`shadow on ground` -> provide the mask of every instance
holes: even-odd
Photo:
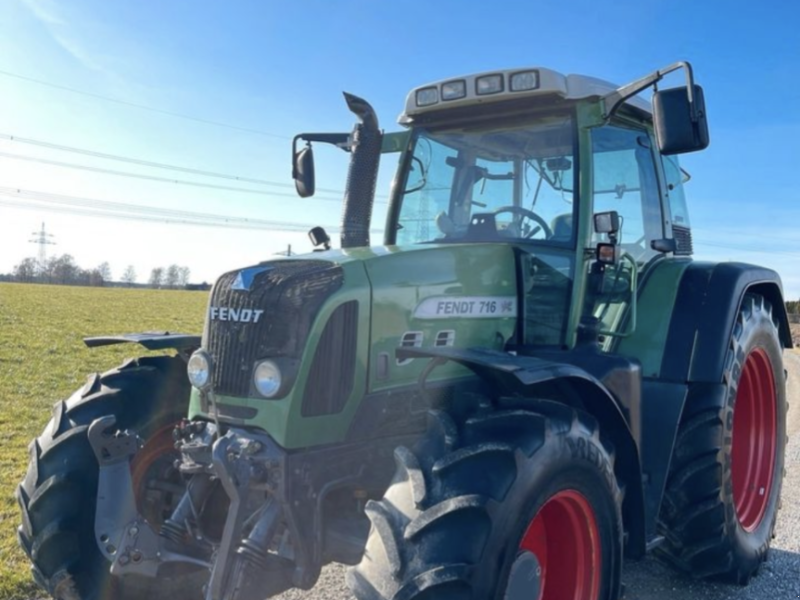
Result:
[[[800,554],[780,549],[772,549],[768,560],[761,568],[757,576],[753,578],[748,586],[743,586],[699,581],[676,571],[664,563],[651,557],[638,562],[630,562],[624,567],[623,580],[626,585],[625,600],[662,600],[687,598],[709,600],[733,599],[737,600],[794,599],[800,598]]]

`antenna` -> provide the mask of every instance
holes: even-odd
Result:
[[[42,223],[41,230],[32,232],[35,237],[28,242],[31,243],[35,243],[39,245],[38,254],[38,262],[40,270],[44,270],[46,262],[46,245],[56,245],[56,242],[50,240],[49,238],[55,237],[51,234],[46,233],[44,221]]]

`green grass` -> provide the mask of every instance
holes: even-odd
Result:
[[[32,438],[38,435],[50,418],[50,409],[55,401],[66,398],[84,383],[88,374],[108,370],[128,357],[147,354],[142,346],[125,344],[89,350],[81,341],[84,336],[165,330],[173,332],[200,333],[208,294],[202,292],[135,290],[112,288],[88,288],[0,283],[0,430],[4,439],[0,445],[0,600],[26,600],[43,595],[31,580],[28,563],[16,540],[19,512],[14,493],[17,483],[23,478],[28,461],[27,447]]]

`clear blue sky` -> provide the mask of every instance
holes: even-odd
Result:
[[[540,65],[566,73],[590,74],[622,84],[681,58],[690,60],[706,93],[712,140],[710,149],[681,159],[693,176],[688,188],[698,258],[747,260],[779,270],[789,298],[800,298],[800,189],[796,181],[800,156],[800,3],[784,0],[714,2],[626,0],[609,3],[582,1],[335,1],[287,2],[182,0],[167,2],[108,2],[104,0],[8,0],[0,3],[0,71],[164,110],[272,134],[266,135],[211,125],[113,103],[0,74],[0,133],[189,167],[290,184],[290,137],[301,131],[348,131],[353,122],[340,97],[343,89],[364,96],[376,107],[383,127],[392,131],[408,90],[425,82],[482,70]],[[212,280],[222,271],[260,260],[292,243],[297,250],[309,249],[304,233],[231,230],[114,220],[0,206],[0,273],[37,251],[29,234],[45,221],[57,244],[50,251],[71,254],[86,268],[108,259],[116,277],[131,263],[144,281],[152,267],[173,262],[190,266],[193,280]],[[336,193],[324,193],[321,199],[301,200],[281,186],[248,186],[272,195],[252,195],[91,173],[0,156],[0,191],[14,188],[173,209],[309,224],[337,225],[341,211]],[[104,160],[0,139],[0,153],[225,185],[239,184]],[[340,191],[344,186],[346,157],[335,150],[320,151],[318,186]],[[378,205],[374,225],[383,226],[383,209]]]

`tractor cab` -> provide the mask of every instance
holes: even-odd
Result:
[[[557,73],[543,68],[489,72],[423,85],[410,91],[399,122],[407,131],[393,134],[378,134],[374,113],[351,135],[300,134],[309,145],[295,155],[295,174],[301,196],[313,190],[313,165],[309,159],[311,141],[333,142],[353,152],[349,196],[363,208],[345,212],[343,227],[358,220],[351,215],[369,215],[371,207],[374,189],[351,176],[356,172],[369,173],[363,146],[374,126],[383,153],[400,153],[384,233],[384,245],[402,247],[423,244],[511,244],[517,249],[524,315],[520,343],[525,345],[573,347],[580,324],[595,319],[607,350],[635,329],[636,279],[663,256],[692,254],[688,215],[683,195],[683,174],[674,154],[703,149],[709,143],[701,88],[694,85],[690,65],[677,63],[621,88],[595,78]],[[688,86],[655,92],[653,106],[635,95],[680,67],[686,71]]]

